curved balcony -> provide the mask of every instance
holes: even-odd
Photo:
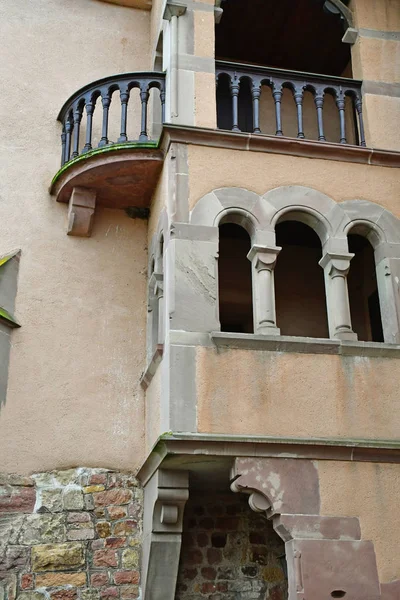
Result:
[[[61,202],[69,202],[74,188],[88,189],[96,198],[96,203],[110,208],[147,207],[162,166],[162,155],[157,146],[158,133],[164,118],[165,94],[165,74],[155,72],[140,72],[123,74],[107,77],[87,85],[76,92],[65,102],[58,116],[63,128],[61,136],[61,168],[52,181],[51,192]]]

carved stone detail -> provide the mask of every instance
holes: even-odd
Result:
[[[189,484],[188,471],[171,471],[161,469],[156,471],[146,484],[144,490],[144,509],[143,570],[144,600],[172,600],[175,596],[175,590],[179,564],[184,506],[189,496]]]
[[[361,540],[360,526],[357,518],[320,516],[319,482],[317,469],[312,461],[300,459],[256,458],[237,458],[232,471],[233,481],[231,485],[232,491],[249,493],[249,506],[257,512],[265,512],[268,518],[272,518],[274,528],[285,542],[289,589],[288,600],[303,600],[315,598],[354,598],[366,600],[381,600],[380,588],[373,542]]]
[[[94,214],[96,203],[96,194],[93,190],[80,187],[74,187],[70,198],[68,212],[68,217],[67,234],[71,236],[90,237],[92,230]]]

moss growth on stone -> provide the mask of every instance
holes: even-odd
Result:
[[[157,149],[159,145],[159,141],[150,141],[148,142],[130,142],[111,144],[100,148],[96,148],[78,156],[64,164],[58,171],[52,179],[51,186],[52,187],[62,174],[71,167],[80,162],[90,159],[91,157],[115,151],[128,150]]]

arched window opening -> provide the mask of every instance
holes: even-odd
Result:
[[[357,334],[360,341],[384,342],[379,296],[377,285],[374,251],[369,241],[363,236],[356,234],[349,234],[348,239],[349,251],[355,255],[352,259],[350,265],[350,270],[348,276],[348,286],[351,316],[353,329]]]
[[[246,258],[251,246],[250,237],[243,227],[232,223],[226,223],[219,226],[219,249],[218,270],[219,292],[219,313],[221,330],[226,332],[253,333],[252,281],[251,262]]]
[[[276,244],[282,248],[277,260],[275,271],[275,281],[277,324],[283,335],[302,336],[322,338],[329,338],[323,270],[318,263],[322,256],[321,240],[311,227],[300,222],[294,221],[283,221],[276,226]]]

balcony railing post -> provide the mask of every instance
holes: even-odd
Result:
[[[86,153],[92,149],[92,125],[93,121],[94,103],[91,101],[85,105],[87,118],[86,127],[86,136],[85,145],[81,153]]]
[[[120,92],[121,110],[121,128],[120,135],[117,142],[121,143],[126,142],[128,138],[126,133],[127,129],[127,107],[129,99],[130,94],[128,89],[122,90],[121,88]]]
[[[283,136],[282,124],[281,111],[281,104],[283,92],[282,84],[277,82],[273,82],[273,96],[275,104],[276,129],[276,136]]]
[[[165,99],[166,95],[164,87],[160,89],[160,93],[161,109],[161,123],[163,124],[165,121]]]
[[[358,116],[359,134],[360,142],[360,146],[365,147],[366,147],[365,134],[364,129],[363,118],[362,105],[362,101],[361,99],[358,95],[355,99],[355,108],[357,112]]]
[[[141,111],[141,130],[139,138],[139,141],[148,141],[147,126],[147,109],[149,97],[149,91],[148,83],[145,84],[140,87]]]
[[[238,118],[239,120],[238,109],[238,99],[240,87],[240,82],[235,72],[230,82],[230,89],[232,100],[232,131],[240,132]]]
[[[318,134],[318,141],[326,141],[326,138],[324,134],[323,115],[324,95],[324,91],[317,91],[317,92],[314,98],[317,111]]]
[[[72,114],[70,113],[69,113],[66,119],[65,126],[66,136],[65,153],[64,158],[64,162],[68,162],[70,158],[71,148],[71,136],[73,128]]]
[[[294,98],[296,105],[297,111],[298,131],[297,138],[301,139],[305,138],[303,126],[303,108],[304,86],[294,88]]]
[[[82,117],[83,111],[83,106],[77,106],[74,111],[74,140],[72,157],[75,158],[79,155],[79,143],[80,125]]]
[[[109,109],[111,102],[111,97],[109,93],[105,94],[107,95],[102,95],[103,116],[102,129],[102,136],[98,145],[100,147],[104,146],[108,144],[108,127]]]
[[[61,167],[66,162],[65,157],[66,140],[65,125],[63,127],[63,131],[61,135],[62,150],[61,157]]]
[[[336,98],[336,104],[338,108],[339,112],[340,124],[340,144],[346,144],[347,142],[346,136],[345,113],[345,97],[341,86],[339,92]]]
[[[251,91],[253,103],[253,133],[261,133],[260,125],[259,112],[259,104],[261,93],[261,86],[259,82],[253,82]]]

